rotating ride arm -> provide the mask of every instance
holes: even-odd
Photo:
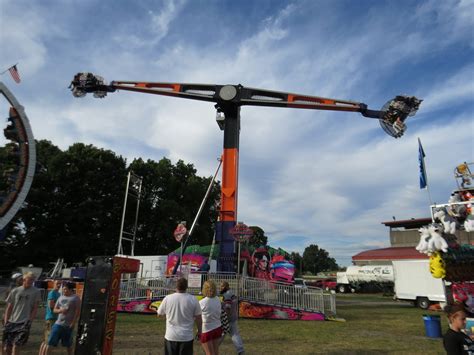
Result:
[[[406,129],[405,120],[416,113],[422,101],[414,97],[400,95],[391,100],[380,110],[369,110],[366,104],[357,102],[297,94],[245,87],[241,85],[226,85],[204,84],[149,82],[123,81],[113,81],[107,85],[102,77],[89,73],[77,73],[70,85],[74,97],[81,97],[93,92],[95,98],[103,98],[109,93],[118,90],[123,90],[182,98],[217,103],[216,107],[219,112],[224,112],[227,106],[255,106],[278,107],[338,111],[359,112],[365,117],[379,119],[386,133],[396,138],[401,137]]]
[[[219,243],[220,249],[218,266],[220,271],[235,272],[235,246],[234,240],[229,232],[236,223],[237,219],[237,197],[239,154],[240,110],[241,106],[261,106],[340,111],[358,112],[366,117],[378,119],[383,129],[391,136],[397,138],[402,136],[406,128],[404,122],[408,116],[416,113],[421,102],[416,97],[398,96],[388,102],[381,111],[369,110],[366,104],[349,101],[243,87],[242,85],[228,85],[173,83],[122,81],[113,81],[107,85],[102,77],[89,73],[77,73],[70,85],[74,97],[81,97],[93,92],[94,97],[103,98],[109,93],[119,90],[161,95],[202,101],[213,102],[218,114],[216,119],[220,129],[224,131],[222,162],[221,201],[218,221],[216,225],[216,239]]]

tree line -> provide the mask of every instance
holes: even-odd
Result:
[[[180,160],[175,164],[165,157],[158,161],[135,159],[128,165],[125,159],[111,151],[80,143],[76,143],[63,151],[48,140],[37,141],[37,167],[33,183],[24,205],[6,229],[6,238],[0,243],[0,269],[6,270],[15,266],[32,264],[42,266],[63,257],[67,263],[84,261],[86,257],[93,255],[114,255],[117,251],[128,171],[143,177],[139,216],[136,231],[135,255],[167,254],[179,246],[173,237],[173,231],[179,221],[188,221],[188,226],[192,222],[211,180],[197,175],[195,167]],[[200,243],[210,244],[213,236],[213,225],[217,218],[220,190],[218,182],[213,184],[208,200],[193,233],[193,238]],[[131,230],[133,226],[129,219],[125,224]],[[0,148],[0,157],[4,152],[4,148]]]
[[[189,229],[212,178],[200,177],[193,165],[180,160],[174,165],[167,157],[156,161],[137,158],[127,165],[127,160],[112,151],[77,142],[63,151],[48,140],[41,140],[36,143],[37,167],[32,186],[23,207],[7,227],[4,240],[0,241],[0,270],[10,270],[16,266],[32,264],[44,267],[59,258],[64,258],[65,263],[82,262],[90,255],[113,255],[117,253],[127,177],[129,171],[143,178],[136,233],[135,255],[165,255],[179,247],[172,234],[179,221],[187,221]],[[193,232],[192,244],[208,245],[212,243],[220,202],[220,183],[214,182],[207,202]],[[312,273],[337,269],[336,261],[324,250],[315,245],[309,245],[301,257],[300,253],[290,253],[296,269]],[[131,230],[134,225],[135,201],[129,199],[124,230]],[[251,242],[256,245],[266,245],[268,239],[261,227],[253,226],[254,233]],[[6,147],[0,147],[0,158],[7,157]],[[127,253],[128,244],[124,243],[124,252]]]

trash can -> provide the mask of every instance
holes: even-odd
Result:
[[[442,337],[440,316],[438,315],[423,315],[426,336],[432,338],[440,338]]]

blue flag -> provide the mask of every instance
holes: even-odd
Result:
[[[420,189],[423,189],[427,187],[427,178],[424,160],[425,154],[420,140],[418,137],[419,149],[419,161],[420,177],[419,179]]]

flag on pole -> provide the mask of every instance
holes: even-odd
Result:
[[[420,189],[423,189],[427,187],[427,178],[424,160],[425,154],[420,140],[418,137],[419,149],[419,161],[420,177],[419,179]]]
[[[21,80],[19,74],[18,70],[16,65],[14,65],[8,69],[13,79],[16,83],[20,83]]]

